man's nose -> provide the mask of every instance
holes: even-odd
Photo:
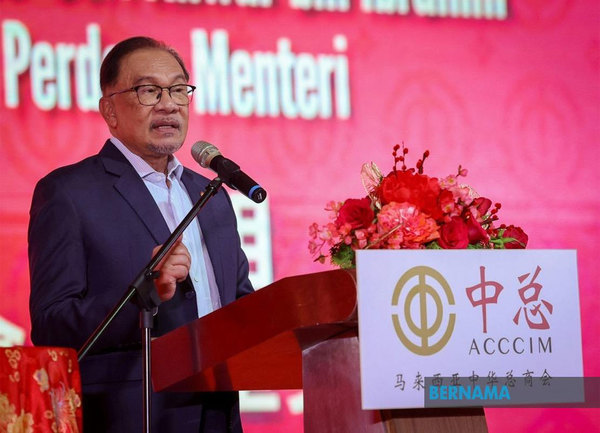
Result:
[[[168,88],[162,88],[161,91],[161,96],[158,102],[155,106],[155,108],[157,107],[160,109],[164,109],[177,110],[179,107],[179,105],[175,103],[175,102],[172,97]],[[165,94],[166,91],[166,96]]]

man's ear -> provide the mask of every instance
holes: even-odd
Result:
[[[117,124],[117,118],[115,108],[112,99],[107,97],[102,97],[99,101],[99,110],[103,117],[109,128],[116,128]]]

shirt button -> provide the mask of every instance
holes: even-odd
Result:
[[[191,299],[195,297],[195,292],[192,290],[189,291],[185,293],[185,297],[188,299]]]

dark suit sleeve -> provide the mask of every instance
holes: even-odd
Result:
[[[114,298],[87,293],[88,281],[86,249],[80,215],[67,187],[58,176],[48,176],[40,181],[34,191],[30,213],[30,223],[28,232],[31,292],[30,297],[30,310],[32,329],[32,342],[37,345],[47,345],[66,346],[79,349],[84,342],[115,303]]]
[[[237,299],[241,297],[254,292],[253,287],[248,277],[249,270],[249,266],[248,261],[244,253],[240,248],[238,251],[238,263],[240,263],[238,270],[238,278],[236,298]]]

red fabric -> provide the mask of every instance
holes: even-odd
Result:
[[[76,352],[72,349],[53,347],[13,347],[9,348],[0,348],[0,433],[77,433],[82,432],[82,408],[80,375]]]

